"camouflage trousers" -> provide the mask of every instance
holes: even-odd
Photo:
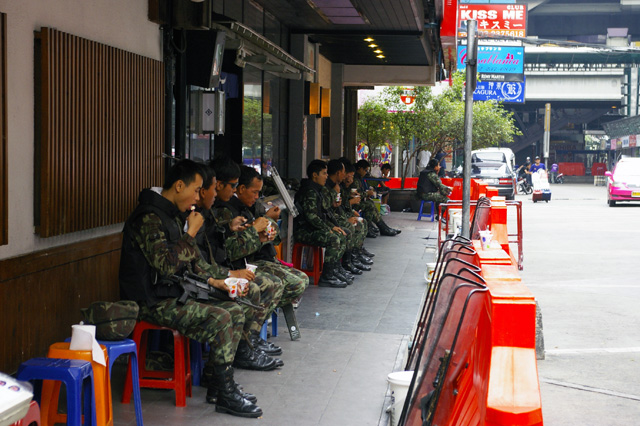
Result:
[[[264,309],[261,311],[255,310],[255,314],[249,326],[250,331],[260,331],[264,322],[278,305],[283,295],[284,287],[282,280],[277,275],[273,274],[269,271],[258,268],[255,273],[256,275],[255,282],[259,288],[259,298],[257,304]]]
[[[332,231],[318,230],[310,230],[301,228],[294,231],[294,237],[297,242],[326,248],[324,258],[325,263],[331,263],[338,262],[342,257],[347,247],[347,237],[341,234]]]
[[[421,194],[416,193],[418,199],[436,202],[436,204],[445,203],[449,202],[449,198],[445,195],[444,195],[439,192],[431,192],[429,193],[419,193]]]
[[[288,267],[279,263],[260,260],[254,263],[258,266],[258,270],[267,272],[279,278],[283,284],[283,292],[278,307],[285,306],[289,304],[303,294],[309,283],[309,279],[306,274],[294,268]]]
[[[359,203],[359,207],[361,211],[361,216],[365,218],[368,221],[372,222],[376,224],[380,222],[381,218],[380,214],[374,203],[371,199],[367,198]]]
[[[347,250],[358,249],[362,246],[366,237],[367,231],[368,226],[366,221],[359,221],[355,223],[357,224],[352,224],[346,220],[345,220],[340,223],[340,226],[348,232],[347,241]]]
[[[177,304],[177,298],[169,298],[162,301],[150,308],[142,305],[140,309],[140,319],[162,326],[169,327],[178,331],[183,335],[198,342],[210,344],[212,353],[207,362],[207,366],[230,364],[234,359],[238,344],[242,336],[245,323],[245,312],[241,306],[234,302],[211,301],[207,303],[199,302],[189,298],[184,305]]]

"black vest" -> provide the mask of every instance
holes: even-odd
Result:
[[[181,237],[182,231],[175,219],[179,213],[178,209],[170,202],[160,195],[149,189],[144,189],[139,196],[139,204],[125,223],[123,231],[123,238],[119,274],[120,290],[122,299],[131,300],[151,306],[163,299],[173,297],[179,297],[182,293],[181,289],[167,278],[160,276],[147,260],[134,237],[139,230],[142,217],[150,213],[157,215],[162,220],[163,228],[169,246],[177,243]]]

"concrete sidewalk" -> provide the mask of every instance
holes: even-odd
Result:
[[[424,278],[425,263],[434,259],[434,251],[425,248],[436,245],[435,239],[427,239],[435,228],[435,222],[416,221],[417,213],[393,213],[383,218],[389,225],[403,230],[399,236],[366,239],[365,246],[376,254],[372,270],[358,277],[354,284],[344,289],[309,287],[296,311],[302,337],[299,341],[291,341],[285,326],[280,327],[279,336],[269,339],[283,348],[284,368],[269,372],[236,370],[236,379],[247,391],[255,394],[265,415],[258,420],[244,419],[214,412],[214,406],[205,402],[206,388],[194,387],[193,397],[187,399],[187,408],[175,408],[173,391],[142,389],[144,424],[156,426],[187,424],[191,426],[257,424],[262,426],[293,425],[299,426],[372,425],[387,424],[388,416],[384,410],[388,404],[386,379],[389,372],[403,368],[404,352],[419,311],[426,286]],[[119,403],[125,369],[120,368],[115,374],[113,387],[114,401],[114,425],[135,425],[133,405],[123,405]],[[284,324],[282,314],[279,321]]]

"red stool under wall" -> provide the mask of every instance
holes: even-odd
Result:
[[[140,387],[168,389],[174,389],[176,396],[176,407],[186,407],[186,396],[192,397],[192,380],[190,358],[189,339],[173,329],[152,324],[145,321],[139,321],[136,325],[133,334],[133,339],[136,343],[138,350],[138,362]],[[146,369],[146,358],[148,334],[149,330],[165,330],[173,333],[174,347],[174,367],[173,371],[155,371]],[[122,403],[129,403],[132,392],[132,384],[130,371],[127,372],[124,392],[122,398]],[[130,362],[128,368],[132,368]]]
[[[293,262],[293,267],[300,270],[308,275],[313,280],[313,284],[317,286],[317,284],[322,272],[323,258],[323,247],[315,246],[296,242],[293,248],[292,258]],[[313,250],[313,269],[302,269],[302,252],[305,247]]]

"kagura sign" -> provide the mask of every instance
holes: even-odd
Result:
[[[477,28],[480,33],[485,32],[490,34],[503,36],[522,37],[526,37],[526,5],[522,4],[460,4],[458,11],[458,18],[457,25],[459,37],[466,37],[466,20],[477,20]]]

